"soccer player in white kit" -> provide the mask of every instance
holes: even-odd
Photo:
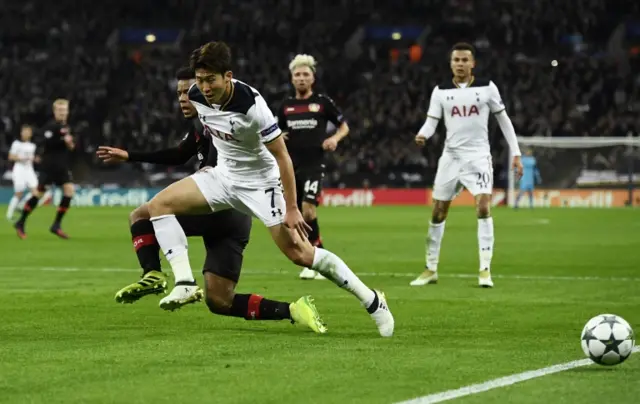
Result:
[[[426,120],[415,139],[416,143],[421,146],[434,134],[439,121],[443,118],[446,129],[446,139],[443,153],[439,160],[433,187],[434,206],[426,243],[426,267],[424,272],[410,283],[411,287],[437,283],[439,255],[445,227],[445,222],[451,202],[463,187],[468,189],[475,198],[478,222],[479,268],[479,285],[488,288],[493,287],[490,270],[494,246],[494,228],[490,211],[493,182],[493,169],[488,134],[488,120],[490,112],[495,116],[514,157],[513,166],[518,176],[522,175],[521,155],[513,125],[507,114],[498,89],[492,81],[475,78],[472,71],[475,66],[475,50],[470,44],[460,43],[453,46],[450,55],[450,64],[453,74],[453,79],[435,87],[432,93]]]
[[[20,136],[20,140],[15,140],[12,144],[9,151],[8,159],[14,162],[12,173],[12,178],[14,186],[14,194],[9,204],[6,214],[7,220],[12,220],[14,212],[23,196],[24,190],[29,190],[34,193],[38,185],[38,179],[33,167],[33,163],[36,158],[35,152],[37,146],[31,142],[33,134],[33,130],[31,126],[26,124],[21,126]]]
[[[217,167],[206,167],[191,176],[172,184],[155,196],[149,203],[148,207],[157,240],[173,270],[176,286],[160,303],[161,308],[171,310],[193,302],[192,296],[198,288],[194,280],[187,251],[187,238],[174,215],[181,214],[205,213],[227,209],[235,209],[258,218],[265,224],[277,246],[295,264],[315,270],[357,297],[376,323],[380,336],[391,337],[394,329],[394,320],[382,293],[368,288],[339,257],[329,251],[312,246],[307,239],[307,226],[297,205],[295,177],[291,160],[276,120],[263,97],[254,88],[233,78],[231,70],[231,51],[224,42],[210,42],[195,50],[191,55],[190,66],[196,73],[196,84],[189,90],[189,99],[196,109],[205,131],[209,134],[218,153]]]

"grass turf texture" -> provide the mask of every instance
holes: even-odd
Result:
[[[168,314],[157,307],[159,298],[147,297],[133,305],[117,305],[112,298],[119,288],[138,279],[137,264],[127,227],[127,208],[71,208],[62,226],[73,239],[61,240],[47,232],[55,212],[48,206],[34,211],[27,228],[29,239],[20,241],[8,224],[0,229],[1,260],[0,307],[0,403],[388,403],[456,388],[528,370],[583,358],[578,337],[583,326],[590,317],[603,313],[618,313],[640,333],[640,222],[638,210],[495,210],[496,246],[493,265],[495,290],[478,289],[476,221],[471,209],[452,209],[445,233],[440,265],[441,277],[438,286],[409,287],[408,282],[424,268],[424,240],[430,211],[416,207],[372,208],[321,208],[319,220],[327,247],[342,257],[370,286],[383,289],[397,321],[394,338],[380,339],[374,324],[357,300],[328,281],[298,281],[298,270],[279,254],[261,223],[255,222],[238,291],[258,293],[270,298],[290,301],[311,293],[330,330],[325,336],[283,322],[254,322],[211,315],[203,303]],[[461,403],[635,403],[640,395],[640,354],[615,368],[594,365],[455,400]],[[190,238],[193,269],[199,269],[203,259],[202,241]]]

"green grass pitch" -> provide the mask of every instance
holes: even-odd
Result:
[[[327,248],[338,254],[371,286],[385,290],[397,324],[394,338],[381,339],[371,319],[354,298],[327,281],[298,281],[298,270],[279,254],[261,223],[255,222],[238,290],[289,301],[311,293],[330,330],[321,336],[286,322],[254,322],[211,315],[202,303],[170,314],[158,308],[158,297],[147,297],[133,305],[117,305],[113,299],[115,291],[139,277],[127,225],[127,208],[71,208],[63,225],[72,238],[65,242],[48,233],[55,209],[47,207],[37,209],[27,226],[28,240],[19,240],[7,222],[0,230],[0,403],[391,403],[582,358],[579,337],[584,322],[601,312],[619,314],[640,333],[640,211],[631,209],[605,210],[540,209],[535,211],[495,209],[496,246],[493,263],[494,290],[476,288],[478,259],[475,216],[472,209],[452,209],[444,237],[438,285],[412,289],[407,283],[424,268],[424,240],[430,211],[422,207],[320,208],[321,229]],[[618,367],[587,366],[452,401],[458,403],[637,403],[640,398],[640,353]],[[203,258],[202,241],[192,237],[190,251],[193,267],[199,271]]]

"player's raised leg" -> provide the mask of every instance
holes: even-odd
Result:
[[[116,293],[115,300],[119,303],[133,303],[144,296],[151,294],[160,294],[166,292],[167,282],[167,277],[161,270],[161,265],[159,255],[160,247],[155,237],[153,225],[150,220],[148,205],[145,203],[134,210],[130,213],[129,220],[133,246],[137,256],[142,272],[142,278],[138,281],[128,285],[121,289]]]
[[[320,273],[341,288],[346,290],[355,296],[366,309],[376,323],[381,336],[388,337],[393,336],[394,326],[394,319],[388,307],[383,293],[369,288],[358,278],[341,258],[327,250],[312,246],[308,241],[303,239],[294,231],[281,224],[277,224],[268,228],[275,243],[290,260],[297,265],[309,268]]]
[[[282,182],[282,187],[276,186],[244,192],[234,192],[239,201],[267,226],[275,243],[286,256],[295,264],[317,271],[340,287],[354,294],[361,302],[375,321],[379,331],[384,338],[392,336],[394,328],[394,319],[386,303],[384,295],[367,287],[338,256],[324,249],[312,246],[307,239],[306,224],[298,208],[295,176],[292,163],[283,139],[278,136],[265,145],[275,158]]]
[[[149,213],[157,241],[171,266],[175,280],[175,287],[168,295],[160,301],[160,307],[167,310],[173,310],[187,304],[202,300],[203,292],[197,285],[194,279],[188,256],[188,244],[186,235],[175,216],[177,214],[188,214],[207,213],[211,212],[210,206],[191,176],[170,185],[155,196],[148,204]]]

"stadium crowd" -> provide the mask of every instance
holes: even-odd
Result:
[[[344,111],[352,131],[330,160],[328,181],[333,185],[352,182],[401,186],[426,180],[421,174],[434,171],[444,137],[442,132],[425,151],[413,146],[413,136],[423,122],[432,86],[450,79],[446,49],[459,39],[474,43],[478,51],[477,75],[490,78],[498,85],[519,136],[623,136],[640,133],[640,57],[613,56],[615,33],[623,21],[639,13],[637,3],[601,0],[536,1],[440,0],[344,0],[335,2],[280,0],[223,0],[212,3],[199,0],[111,1],[80,7],[71,0],[43,3],[30,0],[3,5],[0,36],[0,149],[4,157],[22,122],[42,125],[50,116],[51,101],[59,96],[71,99],[71,124],[80,146],[77,158],[97,169],[92,152],[99,143],[140,150],[150,150],[175,144],[183,134],[175,99],[173,74],[193,48],[213,38],[228,41],[234,51],[236,77],[258,88],[275,109],[290,90],[287,62],[298,52],[313,54],[319,61],[318,84]],[[418,41],[363,39],[357,43],[358,55],[349,54],[346,44],[363,25],[419,25],[425,28]],[[133,26],[151,29],[169,28],[182,30],[175,44],[131,45],[118,40],[118,28]],[[505,145],[498,129],[492,124],[491,140],[496,163],[505,162]],[[417,58],[406,50],[415,42],[422,44]]]

